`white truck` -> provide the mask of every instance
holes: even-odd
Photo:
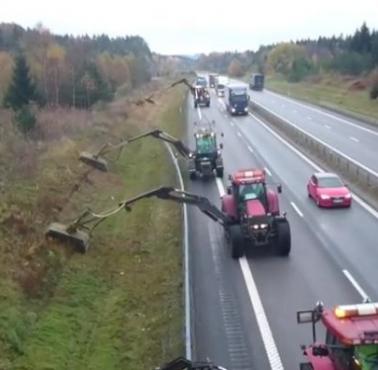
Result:
[[[216,93],[218,97],[224,97],[226,88],[229,82],[228,77],[224,76],[219,76],[217,80],[216,89]]]

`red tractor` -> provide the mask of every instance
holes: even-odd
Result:
[[[290,253],[291,245],[291,236],[289,223],[285,214],[280,215],[278,195],[282,190],[280,184],[277,188],[277,192],[267,187],[265,176],[265,171],[257,169],[240,170],[232,176],[230,176],[231,184],[227,189],[227,194],[222,197],[222,210],[228,217],[230,221],[226,231],[226,236],[231,245],[231,253],[233,258],[238,258],[244,255],[247,248],[266,246],[272,246],[279,255],[286,256]]]
[[[297,312],[297,319],[298,323],[312,323],[313,340],[313,344],[308,346],[302,346],[303,352],[307,358],[307,362],[300,364],[300,370],[378,370],[378,303],[373,303],[369,302],[367,303],[348,305],[341,305],[337,306],[333,309],[324,309],[322,303],[318,303],[314,310],[303,311]],[[326,333],[325,343],[317,342],[316,335],[315,324],[320,320],[325,327]]]

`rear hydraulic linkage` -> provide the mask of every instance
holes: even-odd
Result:
[[[156,369],[157,370],[226,370],[225,368],[215,365],[209,362],[193,362],[184,358],[180,357]]]
[[[171,200],[180,203],[184,203],[197,206],[199,210],[215,221],[226,227],[231,221],[227,215],[210,202],[207,198],[171,187],[162,187],[154,189],[122,202],[115,208],[100,214],[96,214],[92,210],[88,209],[81,214],[78,218],[71,223],[67,225],[60,223],[51,223],[48,228],[45,234],[46,236],[73,244],[76,249],[82,253],[85,253],[89,247],[89,242],[90,234],[102,221],[124,209],[129,212],[133,203],[145,198],[156,197],[165,200]]]
[[[83,162],[99,170],[106,172],[108,169],[107,161],[103,156],[108,153],[114,151],[119,150],[119,156],[123,148],[127,145],[133,142],[149,136],[153,137],[172,144],[175,148],[183,157],[188,158],[193,158],[194,154],[183,142],[163,131],[159,129],[155,129],[125,140],[124,140],[117,144],[108,144],[103,145],[97,153],[81,152],[79,159]]]

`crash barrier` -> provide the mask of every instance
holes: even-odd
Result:
[[[288,120],[255,102],[251,101],[250,106],[252,112],[264,119],[271,125],[291,139],[294,143],[302,148],[307,152],[322,162],[328,167],[342,176],[346,180],[351,182],[362,190],[362,192],[374,197],[375,200],[378,200],[378,173],[370,169],[364,165],[353,159],[321,140],[311,134],[306,132]]]

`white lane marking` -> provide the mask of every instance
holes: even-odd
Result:
[[[269,94],[271,94],[281,98],[282,99],[298,105],[302,107],[322,114],[326,116],[334,119],[364,131],[374,135],[378,136],[378,132],[360,125],[354,123],[350,121],[332,114],[321,110],[311,106],[309,106],[299,102],[292,99],[287,98],[281,95],[274,93],[270,91],[265,91]]]
[[[270,170],[268,169],[270,168],[264,167],[265,172],[270,176],[272,176],[272,174]]]
[[[185,283],[184,281],[185,291],[185,346],[186,356],[190,361],[192,358],[192,350],[191,319],[191,303],[189,267],[189,246],[188,219],[187,204],[183,203],[184,236],[184,275]],[[179,166],[178,161],[173,152],[173,151],[167,142],[165,142],[166,147],[170,155],[175,167],[179,182],[181,190],[185,190],[184,187],[184,183],[181,171]]]
[[[216,177],[216,183],[220,197],[222,197],[226,194],[224,186],[222,180],[218,177]]]
[[[289,148],[318,172],[327,172],[324,170],[314,162],[306,156],[291,144],[285,140],[269,127],[261,120],[257,117],[250,113],[251,118],[252,117],[256,120],[268,131],[280,141]],[[352,193],[354,200],[368,212],[378,220],[378,212],[371,206],[364,201],[357,195],[354,193]]]
[[[237,135],[240,137],[242,137],[241,133],[238,131],[237,130]]]
[[[231,120],[230,122],[230,125],[233,126],[234,126],[234,124]]]
[[[247,147],[250,152],[253,153],[254,153],[254,151],[251,146],[248,145]]]
[[[370,299],[366,292],[363,289],[356,280],[351,274],[348,270],[344,269],[342,271],[343,273],[352,285],[357,291],[360,295],[362,297],[363,301],[366,301]]]
[[[360,167],[370,174],[377,178],[378,178],[378,173],[372,169],[363,164],[357,160],[352,158],[348,155],[338,149],[318,138],[314,135],[306,131],[287,119],[283,117],[279,114],[273,111],[266,107],[264,107],[265,110],[269,112],[296,129],[319,143],[351,162],[355,165]],[[256,103],[254,103],[258,105],[260,104]]]
[[[202,116],[201,111],[199,106],[197,106],[197,111],[199,118],[200,122],[202,120]]]
[[[244,280],[246,285],[250,300],[258,325],[270,366],[271,370],[284,370],[284,368],[274,339],[258,290],[252,274],[250,266],[246,258],[242,257],[239,262]],[[220,178],[216,178],[216,183],[221,197],[225,195],[225,191],[222,180]]]
[[[349,138],[349,139],[357,143],[359,143],[359,139],[356,138],[352,136],[350,137]]]
[[[291,201],[290,203],[293,208],[299,216],[303,218],[304,216],[300,209],[299,208],[295,203]]]
[[[328,129],[332,129],[330,128],[332,127],[326,124],[324,124],[324,127]]]
[[[254,280],[250,266],[245,256],[239,259],[239,263],[241,268],[249,296],[256,318],[267,356],[272,370],[283,370],[284,368],[271,330],[269,324],[265,311]]]

